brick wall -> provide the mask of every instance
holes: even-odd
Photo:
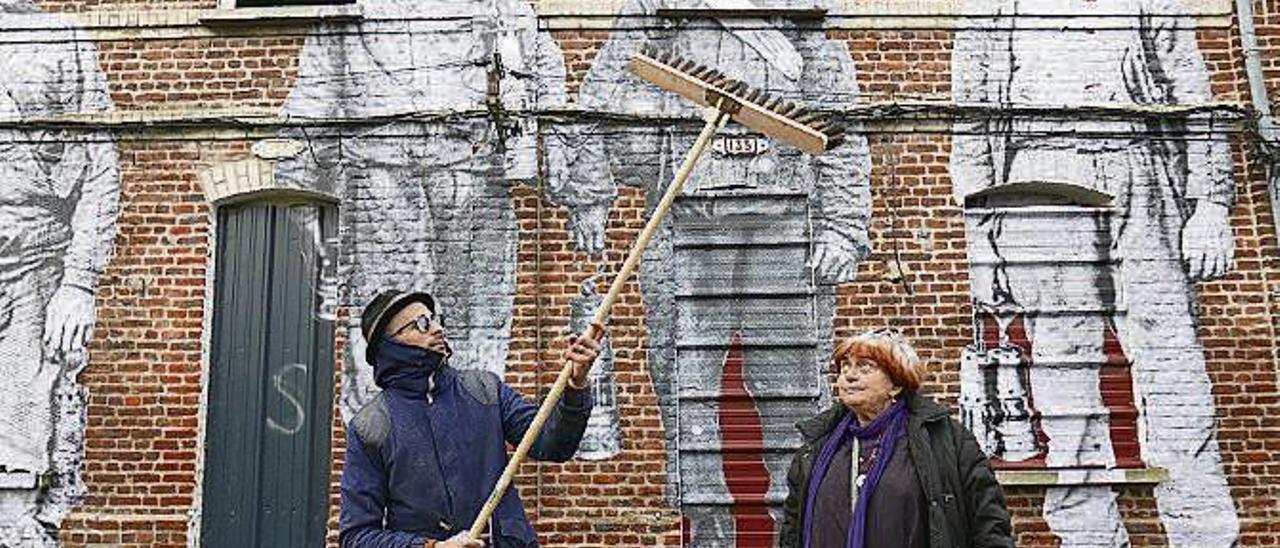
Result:
[[[79,378],[90,392],[83,470],[88,492],[62,527],[61,539],[66,546],[186,546],[199,509],[201,401],[209,341],[206,299],[210,289],[212,210],[198,182],[199,172],[221,161],[249,158],[248,143],[274,133],[225,120],[189,125],[146,127],[126,121],[120,132],[122,202],[115,253],[97,295],[98,320],[89,365]],[[856,280],[838,287],[835,335],[844,337],[886,324],[901,327],[930,366],[926,384],[941,401],[955,407],[959,392],[958,363],[961,350],[973,337],[964,221],[950,194],[951,137],[946,125],[917,120],[871,119],[872,255],[860,264]],[[1231,215],[1236,247],[1236,267],[1226,278],[1200,285],[1199,328],[1218,413],[1218,440],[1241,527],[1241,546],[1280,546],[1280,391],[1277,387],[1276,317],[1280,317],[1276,230],[1266,186],[1264,165],[1247,132],[1231,136],[1238,198]],[[666,440],[648,370],[645,312],[637,283],[632,282],[612,314],[611,329],[622,418],[623,452],[609,461],[525,465],[516,481],[545,546],[668,546],[680,543],[681,514],[666,503]],[[228,109],[278,110],[295,79],[303,29],[295,25],[222,29],[178,25],[144,41],[104,30],[94,37],[116,111],[125,115],[155,111],[204,116]],[[623,189],[609,216],[604,261],[576,252],[567,227],[568,211],[547,201],[540,188],[519,184],[511,197],[519,229],[514,306],[506,381],[531,397],[550,387],[565,340],[569,307],[581,281],[601,265],[615,271],[644,222],[645,195],[636,189]],[[945,106],[951,101],[951,29],[840,29],[827,34],[848,44],[858,70],[863,104],[916,101]],[[1198,37],[1217,101],[1244,107],[1248,98],[1239,39],[1234,27],[1200,28]],[[1120,510],[1134,546],[1167,546],[1150,485],[1117,487]],[[1007,488],[1019,546],[1057,546],[1057,540],[1041,516],[1044,487],[1020,486]],[[571,97],[609,34],[603,29],[551,31],[563,51]],[[1256,8],[1269,91],[1280,100],[1280,4],[1259,1]],[[212,7],[212,2],[50,2],[40,3],[49,12],[112,12],[125,9],[179,10]],[[343,463],[343,427],[335,412],[332,483]],[[336,543],[336,485],[331,488],[329,542]]]
[[[196,497],[200,405],[205,333],[205,302],[209,248],[209,207],[196,180],[194,166],[200,155],[194,144],[174,142],[135,142],[121,144],[123,205],[121,209],[115,255],[103,279],[97,302],[100,310],[90,366],[81,374],[81,381],[90,391],[83,478],[89,488],[83,503],[64,525],[63,540],[69,545],[183,546],[186,538],[188,514]]]

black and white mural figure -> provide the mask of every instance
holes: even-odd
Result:
[[[454,347],[454,365],[488,368],[501,375],[506,362],[514,294],[517,235],[510,188],[519,181],[531,181],[536,171],[534,111],[560,106],[565,99],[563,56],[549,35],[538,32],[536,14],[526,0],[381,0],[363,2],[363,22],[317,24],[309,33],[301,55],[298,80],[283,108],[286,118],[309,122],[310,128],[288,132],[307,146],[298,156],[277,163],[277,183],[329,193],[340,198],[343,302],[357,309],[380,290],[393,287],[431,291],[440,300],[442,316]],[[351,317],[341,395],[342,409],[349,417],[376,390],[368,367],[352,356],[363,356],[358,319]],[[324,130],[325,121],[333,119],[358,122]]]
[[[1232,546],[1238,541],[1239,524],[1225,478],[1214,425],[1215,409],[1195,312],[1195,281],[1219,277],[1230,268],[1234,247],[1227,213],[1234,199],[1231,161],[1225,137],[1203,131],[1187,119],[1120,120],[1044,114],[996,115],[956,125],[950,169],[957,201],[997,188],[1055,188],[1092,199],[1036,202],[1032,194],[1017,192],[969,206],[986,209],[968,220],[976,312],[993,314],[999,327],[988,348],[970,347],[965,359],[996,364],[993,374],[962,373],[962,412],[974,422],[984,415],[981,394],[1000,394],[1009,422],[974,426],[994,430],[983,441],[1007,463],[1042,457],[1047,467],[1105,469],[1116,465],[1115,435],[1100,393],[1100,365],[1119,355],[1130,364],[1142,463],[1167,470],[1168,477],[1154,488],[1158,508],[1171,547]],[[1080,0],[1064,4],[1047,0],[968,0],[969,11],[991,16],[957,32],[952,60],[953,90],[958,105],[992,107],[1107,107],[1156,110],[1164,106],[1199,105],[1213,101],[1207,70],[1196,44],[1195,27],[1178,0]],[[1065,547],[1129,545],[1112,490],[1106,485],[1048,488],[1043,516]],[[1039,412],[1045,447],[1038,447],[1018,410],[1021,400]],[[1052,249],[1056,260],[1029,267],[1023,258],[1036,249]],[[1023,384],[997,363],[1030,360]],[[1071,31],[1034,15],[1071,14]],[[1028,356],[1001,356],[1021,349],[1012,340],[1023,339]]]
[[[614,355],[611,340],[606,333],[599,356],[590,373],[593,406],[575,458],[583,460],[609,460],[622,451],[622,431],[616,379],[614,375]],[[597,292],[595,279],[590,279],[580,284],[579,293],[570,304],[570,330],[573,334],[586,332],[595,313],[603,301],[603,296]]]
[[[85,366],[95,318],[95,293],[112,248],[119,205],[120,175],[114,140],[108,132],[13,128],[0,130],[0,331],[0,378],[6,379],[0,391],[0,546],[54,546],[58,526],[84,491],[79,469],[83,454],[85,390],[77,384],[77,375]],[[30,0],[0,0],[0,68],[5,76],[0,82],[0,119],[15,122],[111,110],[105,78],[98,64],[95,45],[72,18],[39,12]]]
[[[845,145],[821,157],[811,157],[731,123],[713,142],[646,253],[639,277],[647,317],[649,370],[657,393],[667,437],[668,496],[686,517],[686,546],[771,546],[778,505],[786,495],[786,452],[800,443],[794,423],[817,408],[826,388],[820,370],[830,352],[835,283],[849,281],[869,249],[867,230],[870,204],[868,144],[856,127]],[[696,107],[634,77],[625,69],[630,56],[648,42],[752,85],[820,109],[841,110],[858,101],[855,68],[845,43],[826,39],[820,19],[734,17],[731,11],[742,8],[816,8],[814,2],[627,0],[614,21],[612,33],[582,83],[579,101],[584,112],[611,114],[615,118],[547,130],[549,191],[559,202],[575,206],[570,228],[580,249],[595,254],[603,249],[605,220],[619,184],[645,189],[651,211],[701,128]],[[658,17],[660,8],[693,8],[684,16]],[[697,15],[696,9],[713,10],[716,16]]]

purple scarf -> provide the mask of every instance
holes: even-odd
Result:
[[[854,413],[850,412],[838,423],[829,436],[811,471],[805,506],[806,510],[803,526],[803,548],[812,548],[811,541],[814,518],[813,513],[819,488],[839,448],[854,437],[863,440],[879,437],[881,439],[879,453],[880,457],[874,462],[860,491],[847,539],[847,548],[863,548],[865,544],[865,534],[868,504],[894,452],[897,439],[905,429],[907,416],[906,401],[900,400],[895,402],[864,428],[858,425]],[[858,472],[855,466],[850,473],[856,476]]]

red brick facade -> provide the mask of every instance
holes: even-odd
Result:
[[[126,119],[130,113],[166,111],[178,119],[232,109],[256,109],[264,117],[278,110],[293,85],[304,25],[206,27],[195,24],[159,27],[167,37],[132,39],[105,27],[95,39],[116,112],[126,117],[119,134],[122,194],[114,256],[101,280],[90,363],[79,378],[90,393],[83,473],[89,491],[61,528],[64,546],[187,546],[199,517],[202,447],[202,385],[207,379],[214,212],[198,179],[213,162],[249,157],[248,142],[271,134],[229,118],[148,127]],[[858,267],[857,279],[838,288],[836,337],[887,324],[901,327],[930,367],[925,385],[944,403],[956,406],[959,352],[973,337],[964,220],[951,195],[948,165],[952,148],[947,124],[919,117],[913,130],[908,114],[888,113],[868,122],[872,170],[872,255]],[[1241,527],[1241,547],[1280,547],[1280,337],[1280,252],[1265,171],[1253,134],[1246,129],[1231,136],[1238,200],[1230,216],[1236,244],[1235,269],[1223,279],[1199,285],[1199,329],[1217,408],[1218,440]],[[517,480],[540,539],[547,546],[679,546],[682,514],[666,502],[666,439],[647,367],[645,307],[634,281],[614,309],[610,327],[622,419],[623,453],[608,461],[525,465]],[[521,184],[512,196],[519,228],[515,303],[506,380],[530,397],[553,384],[573,297],[599,261],[574,250],[566,211],[541,198],[540,189]],[[858,69],[863,105],[888,107],[891,103],[949,105],[952,29],[930,30],[830,30],[828,36],[846,42]],[[1249,93],[1235,20],[1229,27],[1204,27],[1197,33],[1217,101],[1247,111]],[[1118,487],[1120,509],[1134,546],[1167,546],[1150,485]],[[1058,542],[1041,517],[1044,487],[1018,486],[1006,488],[1019,546],[1052,547]],[[645,221],[643,192],[623,189],[608,218],[606,263],[616,270]],[[563,49],[572,95],[609,34],[604,30],[558,30],[550,33]],[[1265,73],[1273,101],[1280,101],[1280,2],[1255,3]],[[44,10],[100,16],[120,10],[212,9],[212,2],[40,1]],[[336,482],[342,466],[343,427],[335,411],[329,540],[336,544]]]

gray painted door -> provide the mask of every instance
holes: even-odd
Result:
[[[219,211],[211,362],[202,512],[202,545],[208,548],[323,546],[327,513],[332,412],[334,324],[322,311],[320,292],[325,244],[336,222],[333,208],[313,205],[251,204],[222,207]]]

